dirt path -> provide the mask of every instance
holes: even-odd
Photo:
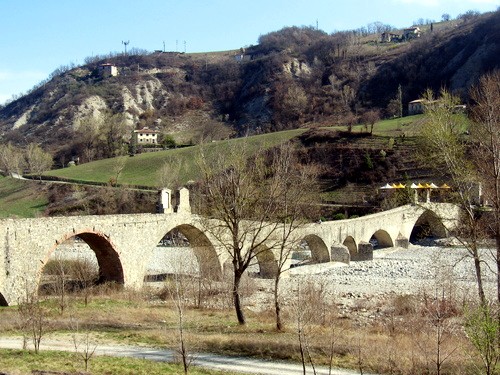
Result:
[[[240,372],[246,374],[289,375],[299,375],[303,374],[303,369],[301,364],[297,364],[278,361],[267,361],[249,358],[224,356],[207,353],[194,353],[192,364],[196,366],[223,371]],[[117,357],[124,357],[137,358],[155,361],[175,362],[176,354],[174,351],[155,348],[132,346],[113,344],[100,344],[96,346],[95,355],[103,355]],[[40,350],[50,350],[74,352],[75,350],[73,342],[68,339],[64,340],[49,339],[41,341]],[[0,348],[9,349],[22,349],[22,337],[0,337]],[[315,373],[319,375],[352,375],[360,373],[354,371],[339,369],[333,369],[330,373],[328,368],[324,367],[315,367]],[[306,374],[314,374],[313,370],[309,365]],[[33,347],[30,344],[28,348]]]

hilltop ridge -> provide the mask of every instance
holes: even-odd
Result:
[[[500,43],[500,11],[437,25],[432,32],[425,26],[420,38],[402,43],[380,43],[380,34],[363,35],[350,32],[327,33],[310,27],[289,27],[260,37],[258,45],[233,51],[191,54],[158,51],[135,55],[121,55],[90,59],[83,66],[55,71],[48,80],[20,98],[0,108],[0,141],[21,145],[36,141],[56,156],[56,163],[62,165],[76,155],[85,162],[89,122],[101,126],[117,115],[123,125],[118,136],[126,140],[132,129],[145,126],[159,128],[162,133],[172,135],[178,143],[197,143],[199,139],[210,140],[302,127],[345,125],[356,123],[364,112],[377,109],[383,117],[395,116],[394,100],[401,85],[403,110],[408,102],[417,98],[428,88],[448,87],[466,102],[468,89],[483,73],[499,67]],[[103,76],[99,70],[104,63],[117,66],[118,76]],[[102,146],[93,158],[113,156],[102,154]]]

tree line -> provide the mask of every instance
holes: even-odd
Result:
[[[4,174],[9,175],[15,174],[19,176],[27,173],[39,176],[44,172],[51,169],[53,163],[53,159],[51,154],[43,150],[38,144],[32,143],[29,144],[24,148],[17,147],[9,143],[5,145],[0,145],[0,168]]]

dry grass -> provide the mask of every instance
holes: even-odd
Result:
[[[423,298],[401,296],[385,301],[385,313],[374,319],[359,320],[355,308],[382,308],[365,301],[354,307],[349,318],[338,314],[334,301],[324,302],[321,289],[304,290],[305,306],[312,306],[311,310],[303,309],[304,317],[303,324],[307,345],[315,364],[328,365],[331,357],[332,365],[379,373],[398,374],[435,374],[434,360],[437,349],[435,337],[436,328],[433,317],[436,312],[435,303],[429,297]],[[61,314],[58,309],[56,297],[48,298],[42,303],[50,310],[50,335],[68,334],[72,331],[68,321],[78,321],[81,328],[91,332],[94,338],[102,342],[117,342],[135,345],[139,344],[175,348],[178,344],[178,319],[172,300],[160,300],[151,289],[140,292],[117,291],[112,288],[101,288],[85,308],[79,296],[73,296],[66,310]],[[189,350],[258,357],[262,358],[300,361],[297,327],[297,307],[290,303],[285,307],[286,329],[282,332],[276,332],[271,306],[263,312],[246,311],[249,324],[245,326],[238,326],[232,310],[226,307],[216,308],[186,308],[184,317],[186,340]],[[440,347],[441,352],[450,355],[443,363],[442,374],[470,374],[478,360],[472,356],[473,350],[463,334],[459,309],[455,309],[452,301],[440,301],[440,305],[454,312],[445,318],[442,328],[447,338]],[[0,309],[0,330],[5,333],[19,334],[17,307]],[[193,305],[191,298],[186,298],[186,305]]]

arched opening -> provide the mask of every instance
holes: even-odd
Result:
[[[386,248],[391,247],[395,246],[394,245],[393,241],[388,233],[384,230],[380,229],[373,234],[369,241],[372,245],[374,250]]]
[[[197,228],[188,224],[183,224],[172,229],[161,239],[154,251],[152,259],[147,267],[145,281],[161,281],[172,275],[184,275],[199,276],[203,278],[220,279],[222,271],[215,249],[205,234]]]
[[[277,262],[273,253],[269,248],[265,247],[257,250],[256,253],[257,258],[259,267],[259,277],[267,279],[275,277],[278,271],[278,266]]]
[[[0,294],[0,307],[4,307],[8,306],[8,304],[5,298],[2,294],[1,292]]]
[[[63,241],[59,241],[44,263],[38,289],[43,294],[57,294],[61,296],[68,292],[84,292],[86,302],[90,288],[96,285],[107,283],[124,284],[124,275],[119,256],[105,234],[90,232],[84,232],[67,237]]]
[[[292,251],[291,255],[292,261],[292,267],[295,267],[303,265],[329,262],[331,260],[328,248],[324,242],[319,236],[315,235],[308,235],[302,239],[296,248]]]
[[[315,235],[308,235],[303,239],[307,244],[310,250],[311,254],[311,263],[325,263],[330,261],[330,256],[328,248],[324,242],[319,236]]]
[[[350,254],[351,260],[355,260],[358,253],[357,245],[353,237],[351,236],[349,236],[344,240],[343,245],[346,246],[348,249]]]
[[[429,243],[429,239],[430,240],[438,238],[443,238],[447,236],[447,231],[441,220],[439,218],[434,212],[427,210],[421,215],[415,223],[410,236],[410,243],[415,244],[419,243],[422,244]]]

